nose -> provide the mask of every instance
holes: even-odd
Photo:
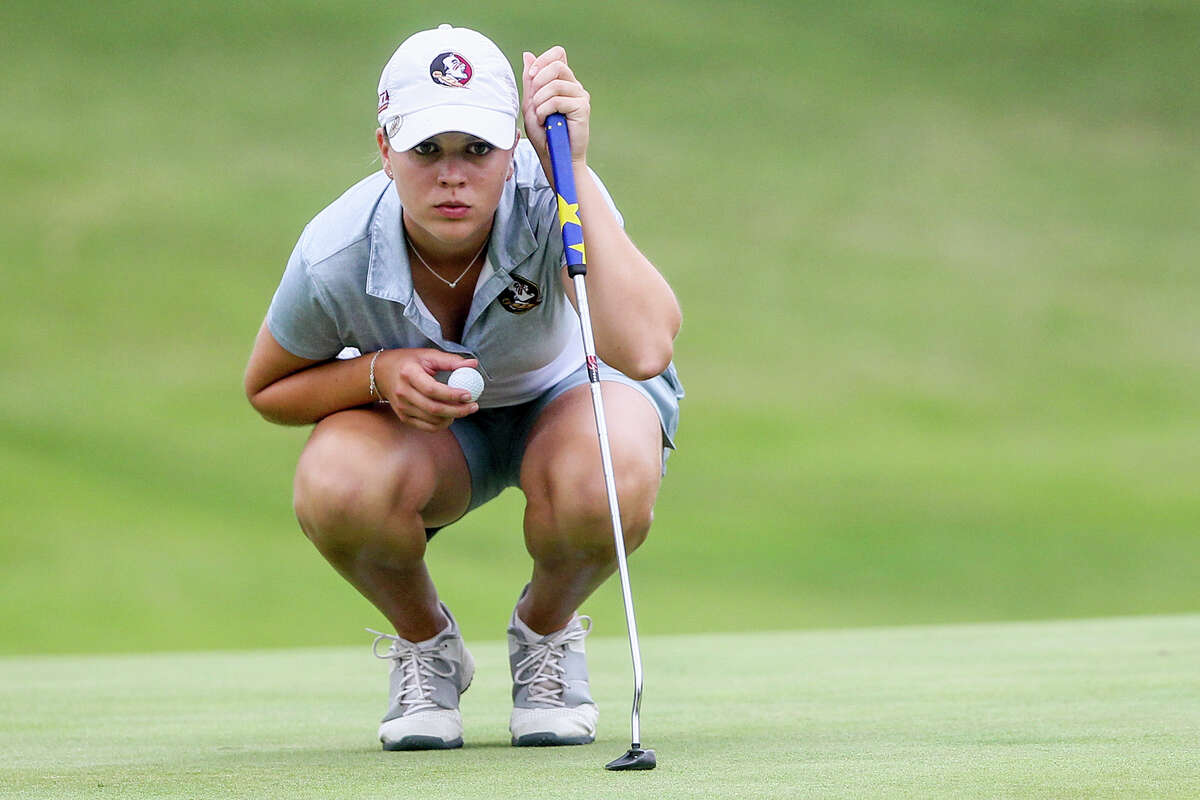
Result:
[[[458,158],[450,157],[441,159],[439,163],[438,181],[440,186],[449,188],[460,187],[464,185],[466,181],[466,175],[461,162]]]

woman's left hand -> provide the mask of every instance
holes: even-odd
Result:
[[[570,136],[572,162],[584,163],[588,141],[590,109],[589,95],[568,66],[565,50],[557,45],[536,57],[530,52],[523,52],[523,114],[526,134],[544,164],[548,163],[547,141],[544,126],[545,120],[551,113],[558,112],[566,117]]]

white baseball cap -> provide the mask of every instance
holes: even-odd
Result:
[[[519,102],[513,70],[500,49],[487,37],[473,30],[442,24],[437,29],[418,32],[401,43],[383,69],[378,86],[379,98],[378,119],[394,151],[405,151],[434,135],[449,131],[460,131],[483,139],[501,149],[509,149],[516,143]]]

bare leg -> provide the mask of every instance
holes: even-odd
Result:
[[[589,386],[585,384],[566,392],[546,408],[530,433],[522,465],[520,484],[526,496],[525,541],[535,564],[529,589],[517,608],[520,618],[533,630],[542,635],[564,628],[578,607],[616,570],[615,546]],[[661,480],[661,430],[657,414],[647,399],[630,386],[606,381],[602,387],[626,548],[630,552],[644,541],[652,521],[652,511]]]
[[[423,561],[426,547],[425,528],[451,523],[465,512],[470,499],[470,480],[466,461],[452,433],[425,433],[403,425],[387,408],[349,410],[333,414],[318,423],[301,456],[296,472],[294,505],[302,529],[333,567],[384,614],[401,637],[416,642],[436,636],[449,622],[440,611],[436,589]]]

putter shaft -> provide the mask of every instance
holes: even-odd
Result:
[[[633,664],[634,684],[634,694],[631,717],[632,749],[640,749],[640,705],[643,682],[642,663],[623,532],[615,483],[615,479],[596,360],[594,340],[589,311],[584,275],[578,274],[573,278],[582,330],[585,354],[587,359],[590,386],[601,454],[602,466],[610,510],[630,647]]]
[[[558,204],[558,214],[568,275],[573,279],[586,359],[586,364],[598,434],[603,474],[607,491],[634,672],[634,695],[631,718],[632,746],[626,755],[606,765],[609,770],[654,769],[656,762],[654,750],[642,750],[640,742],[640,706],[642,690],[642,664],[622,527],[599,377],[599,363],[596,352],[584,277],[587,272],[582,228],[570,154],[570,144],[566,118],[560,113],[552,113],[546,118],[545,127]]]

